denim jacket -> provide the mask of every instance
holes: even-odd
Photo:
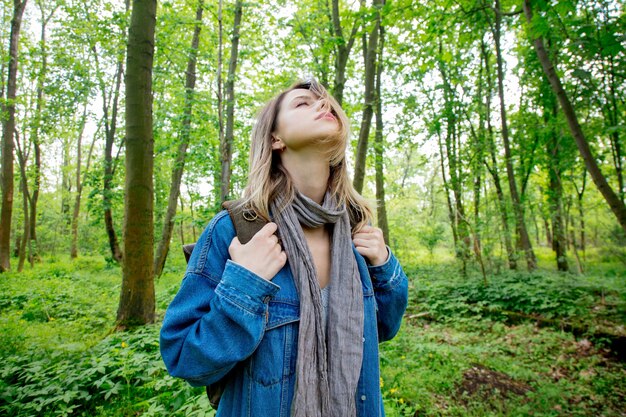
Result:
[[[167,369],[171,375],[185,379],[193,386],[206,386],[226,377],[228,381],[219,405],[217,416],[251,416],[286,417],[290,415],[291,401],[294,393],[298,335],[299,307],[298,295],[289,265],[285,265],[270,282],[230,260],[228,248],[236,233],[227,211],[222,211],[213,218],[196,244],[179,291],[167,309],[160,335],[160,350]],[[392,338],[397,333],[407,304],[408,290],[407,278],[396,258],[391,253],[386,263],[379,266],[368,266],[364,258],[353,247],[363,287],[364,315],[363,359],[356,395],[357,417],[384,416],[380,384],[378,343]]]

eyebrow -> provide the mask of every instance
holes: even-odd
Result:
[[[290,104],[294,102],[296,100],[302,98],[311,99],[309,100],[314,99],[309,95],[299,95],[290,100]]]

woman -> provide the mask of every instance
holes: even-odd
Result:
[[[370,226],[371,210],[350,184],[345,161],[349,124],[345,113],[323,87],[314,81],[297,83],[270,101],[260,112],[252,134],[249,182],[244,192],[243,205],[269,221],[246,245],[239,242],[227,211],[222,211],[212,220],[196,244],[180,289],[166,312],[161,333],[161,352],[168,371],[174,376],[184,378],[194,387],[224,382],[225,388],[219,404],[217,416],[286,416],[311,417],[384,416],[380,387],[378,343],[392,338],[398,330],[407,302],[407,279],[397,260],[385,245],[380,229]]]

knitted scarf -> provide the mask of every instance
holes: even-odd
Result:
[[[346,206],[338,208],[334,199],[327,193],[321,206],[297,191],[294,200],[284,208],[282,196],[275,200],[271,207],[289,263],[294,278],[300,301],[300,316],[296,372],[296,383],[291,412],[292,417],[356,417],[355,395],[362,365],[363,331],[363,300],[361,283],[355,258],[352,251],[351,228]],[[321,292],[313,259],[305,239],[301,225],[311,228],[322,227],[326,224],[335,224],[332,233],[329,307],[327,321],[327,328],[323,328]]]

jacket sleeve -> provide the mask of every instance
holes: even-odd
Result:
[[[228,246],[235,235],[232,223],[225,211],[216,216],[205,230],[193,251],[180,289],[166,311],[160,334],[160,351],[168,372],[173,376],[185,379],[193,386],[202,386],[214,383],[221,379],[238,363],[249,357],[254,351],[263,337],[267,316],[269,299],[280,289],[277,285],[260,277],[229,259]]]
[[[378,310],[377,316],[378,324],[378,336],[380,342],[386,341],[392,339],[397,333],[400,327],[402,318],[406,309],[408,302],[408,279],[397,259],[389,248],[389,256],[387,260],[384,264],[376,266],[367,265],[371,277]]]

